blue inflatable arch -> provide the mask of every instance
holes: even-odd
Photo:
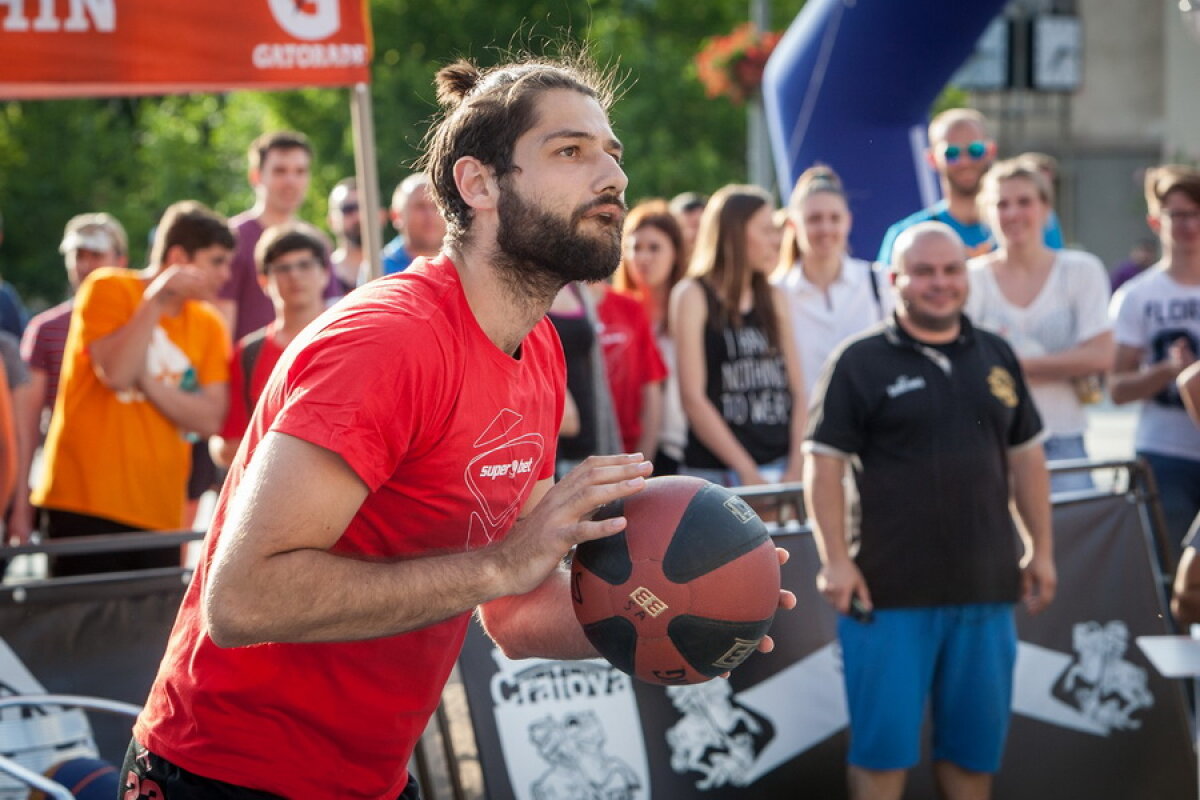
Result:
[[[888,225],[935,201],[940,193],[935,176],[924,161],[925,131],[930,107],[955,70],[967,59],[980,35],[1005,4],[1005,0],[809,0],[788,29],[769,62],[764,75],[763,96],[778,178],[785,203],[799,173],[816,162],[828,164],[843,178],[854,217],[850,247],[858,257],[874,258]]]

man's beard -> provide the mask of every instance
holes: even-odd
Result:
[[[983,175],[986,170],[981,170],[974,174],[973,178],[964,179],[960,177],[954,177],[946,176],[952,192],[960,197],[967,198],[974,198],[978,196],[981,186]]]
[[[343,232],[343,235],[348,242],[355,247],[361,247],[362,243],[362,234],[360,225],[353,225],[355,226],[346,227]]]
[[[505,181],[498,207],[498,221],[496,265],[513,289],[522,293],[538,292],[552,296],[565,284],[572,281],[594,282],[606,279],[613,274],[620,260],[622,223],[625,205],[619,195],[605,195],[577,209],[566,219],[525,200],[509,182]],[[607,222],[608,230],[590,236],[578,228],[585,214],[599,205],[613,205],[621,209],[621,214]]]

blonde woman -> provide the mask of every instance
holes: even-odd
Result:
[[[1087,421],[1082,400],[1091,400],[1088,379],[1111,369],[1115,355],[1115,344],[1108,314],[1109,286],[1106,271],[1097,256],[1073,249],[1053,250],[1044,244],[1043,231],[1053,206],[1052,187],[1034,162],[1018,158],[996,163],[984,177],[979,198],[981,212],[997,241],[997,250],[969,261],[970,291],[965,311],[972,321],[1005,337],[1016,352],[1049,437],[1045,444],[1048,461],[1087,458],[1084,437]],[[1055,474],[1051,487],[1056,491],[1084,490],[1093,486],[1089,473]]]

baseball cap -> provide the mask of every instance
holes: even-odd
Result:
[[[124,255],[127,251],[127,240],[125,232],[120,223],[110,215],[102,212],[77,215],[70,220],[65,227],[63,239],[59,247],[59,252],[63,254],[81,249],[99,252],[112,252],[118,255]]]

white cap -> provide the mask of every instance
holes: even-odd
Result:
[[[102,228],[95,227],[70,231],[66,234],[59,247],[59,252],[64,254],[81,249],[104,253],[115,252],[117,249],[115,240],[111,232]]]

